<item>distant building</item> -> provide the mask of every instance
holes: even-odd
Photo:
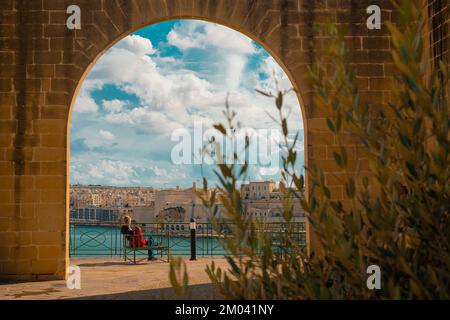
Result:
[[[154,204],[149,205],[133,207],[133,211],[131,214],[132,220],[133,220],[140,223],[151,223],[155,221],[155,217]]]
[[[133,218],[134,212],[134,208],[127,205],[122,208],[119,208],[120,215],[121,217],[125,216],[129,216],[133,219],[131,220],[136,220],[134,219]]]
[[[78,219],[108,221],[119,220],[125,215],[131,216],[133,221],[140,223],[176,223],[181,231],[181,225],[189,222],[193,216],[200,225],[210,221],[210,211],[204,205],[199,195],[203,194],[206,198],[210,197],[212,190],[205,194],[203,190],[198,190],[195,181],[191,188],[184,189],[177,187],[172,189],[156,190],[149,188],[136,187],[124,188],[97,186],[75,186],[71,188],[70,195],[71,219]],[[284,222],[281,200],[287,188],[281,181],[278,185],[275,181],[265,181],[263,182],[251,182],[242,184],[240,190],[246,218],[261,219],[267,222]],[[305,222],[305,212],[301,207],[299,201],[294,201],[292,208],[294,221]],[[225,218],[226,211],[221,203],[217,202],[218,215]],[[113,215],[107,215],[108,210],[113,210],[117,217]],[[105,209],[103,214],[101,210],[94,209]]]
[[[141,187],[111,187],[94,185],[86,186],[76,185],[70,187],[70,200],[71,220],[77,220],[75,219],[106,221],[105,218],[96,218],[97,216],[101,217],[101,212],[108,212],[113,209],[117,214],[117,220],[119,220],[125,215],[130,215],[134,221],[143,221],[140,219],[153,220],[154,216],[151,211],[154,204],[154,189]],[[96,211],[92,209],[105,209]],[[93,214],[97,211],[97,215]]]
[[[118,222],[121,216],[121,214],[117,208],[74,208],[70,210],[70,217],[71,221],[87,221],[94,222],[92,221],[99,222]]]
[[[188,222],[192,216],[199,222],[207,222],[209,217],[209,212],[203,205],[202,201],[198,195],[199,190],[197,188],[196,182],[194,182],[192,188],[184,189],[177,187],[174,189],[159,190],[155,192],[155,210],[154,208],[155,215],[160,215],[167,209],[178,207],[183,209],[185,213],[185,221]],[[204,196],[209,196],[209,193]]]
[[[283,215],[282,198],[287,189],[284,183],[280,182],[277,187],[276,181],[267,181],[263,182],[252,182],[241,184],[241,195],[245,210],[244,215],[250,218],[265,220],[267,222],[283,222],[284,220]],[[293,214],[294,221],[299,222],[304,222],[306,215],[299,202],[300,201],[294,201],[291,209]]]
[[[270,195],[276,190],[276,183],[273,181],[268,181],[264,182],[250,182],[246,184],[241,184],[241,195],[243,199],[251,199],[255,200],[266,199],[270,199]]]
[[[92,194],[91,197],[91,206],[96,207],[101,207],[103,203],[102,198],[99,194]]]
[[[75,208],[94,207],[123,207],[128,205],[132,207],[137,206],[148,206],[153,204],[154,200],[154,188],[134,187],[118,187],[96,186],[83,186],[77,185],[75,186],[71,186],[70,193],[70,206]]]
[[[162,222],[160,223],[167,222],[185,222],[186,220],[186,210],[182,207],[171,207],[162,210],[158,213],[156,217],[155,216],[157,222]]]

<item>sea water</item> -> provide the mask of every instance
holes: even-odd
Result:
[[[70,225],[69,248],[70,257],[118,257],[123,256],[123,237],[120,232],[120,227],[116,226],[101,226],[79,225]],[[166,234],[160,235],[155,234],[155,240],[165,246],[169,246],[171,254],[181,256],[190,256],[191,252],[191,240],[189,236],[182,236],[174,234]],[[197,256],[222,256],[226,254],[226,250],[222,246],[220,239],[211,235],[205,236],[200,235],[196,237],[196,248]]]

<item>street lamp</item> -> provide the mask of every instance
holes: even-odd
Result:
[[[194,218],[191,218],[190,223],[190,228],[191,246],[191,256],[190,260],[193,261],[197,260],[196,259],[196,222]]]
[[[196,222],[194,218],[191,218],[190,223],[190,230],[196,230]]]

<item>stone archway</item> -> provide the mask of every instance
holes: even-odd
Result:
[[[354,46],[351,57],[357,69],[365,97],[375,104],[382,104],[389,95],[388,80],[391,62],[384,50],[390,48],[386,29],[370,31],[365,27],[366,9],[370,1],[350,1],[258,0],[75,0],[68,1],[50,0],[6,0],[0,4],[10,22],[2,26],[2,33],[9,37],[1,40],[3,61],[11,62],[1,69],[0,156],[0,212],[2,219],[0,223],[0,276],[47,278],[65,278],[68,261],[68,194],[69,130],[71,107],[83,80],[90,68],[101,55],[116,42],[132,32],[148,25],[167,20],[188,18],[205,20],[227,26],[248,36],[264,46],[283,68],[298,91],[304,120],[305,140],[305,164],[313,163],[324,170],[334,198],[344,199],[343,186],[331,178],[332,174],[339,171],[331,156],[334,138],[328,131],[323,114],[312,107],[312,91],[306,80],[307,69],[314,63],[321,50],[327,45],[327,39],[314,37],[314,23],[322,23],[330,18],[350,30],[347,38]],[[74,4],[80,6],[82,18],[81,30],[70,30],[66,27],[67,7]],[[367,163],[357,156],[356,141],[350,135],[346,140],[350,160],[361,165],[362,170],[368,170]],[[391,19],[391,6],[388,0],[379,1],[386,19]]]

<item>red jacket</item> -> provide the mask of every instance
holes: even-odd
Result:
[[[137,248],[146,246],[148,242],[145,238],[141,228],[138,227],[134,229],[130,238],[130,247]]]

